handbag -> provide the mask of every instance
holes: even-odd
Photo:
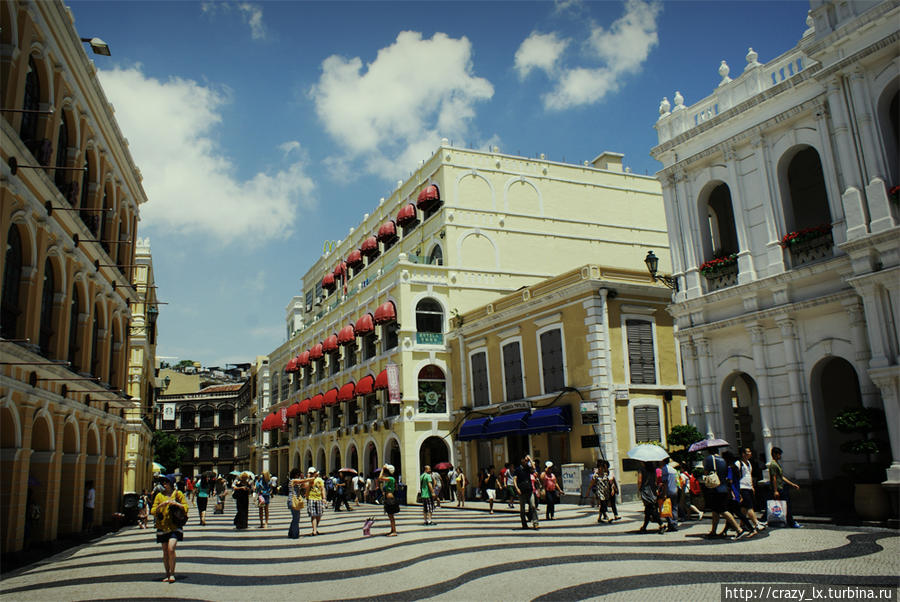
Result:
[[[787,508],[787,501],[783,500],[773,500],[767,500],[767,523],[770,527],[775,524],[786,524]]]
[[[181,528],[187,523],[188,518],[187,513],[182,505],[176,503],[176,504],[168,506],[168,515],[170,520],[176,527]]]
[[[705,487],[712,489],[714,489],[720,486],[721,482],[716,470],[716,456],[712,456],[712,472],[709,473],[703,476],[702,480]]]
[[[672,513],[672,506],[670,498],[665,498],[661,504],[660,517],[663,518],[672,518],[673,514]]]
[[[305,506],[305,500],[302,496],[292,495],[291,500],[291,506],[293,510],[297,511],[302,510]]]

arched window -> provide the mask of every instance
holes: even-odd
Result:
[[[213,454],[214,442],[212,438],[207,436],[200,439],[199,444],[199,460],[210,460],[213,458]],[[201,413],[202,416],[202,410]]]
[[[28,70],[25,77],[24,94],[21,108],[23,109],[20,131],[20,137],[26,144],[35,140],[37,135],[38,113],[29,111],[39,111],[40,93],[40,85],[37,70],[32,56],[29,56],[28,63]]]
[[[218,409],[219,417],[219,427],[229,427],[234,425],[234,409],[230,406],[223,406]]]
[[[195,422],[195,413],[193,409],[194,408],[186,407],[181,410],[180,419],[180,429],[185,430],[193,430]]]
[[[190,437],[183,437],[178,440],[179,445],[185,449],[184,461],[193,461],[195,458],[195,449],[194,440]]]
[[[85,169],[82,175],[81,193],[79,206],[82,208],[89,208],[89,200],[88,195],[92,174],[92,166],[90,160],[89,155],[85,152],[84,163]],[[82,221],[84,221],[85,217],[90,214],[85,213],[81,213]]]
[[[432,298],[425,298],[418,302],[416,309],[416,320],[417,332],[422,333],[442,333],[443,327],[443,312],[441,304]]]
[[[721,183],[710,192],[706,205],[706,215],[709,231],[710,248],[707,254],[710,258],[727,256],[738,252],[738,242],[729,187],[725,183]]]
[[[789,231],[797,231],[817,226],[831,224],[831,217],[822,166],[819,155],[815,149],[807,146],[794,154],[787,167],[786,215]]]
[[[218,448],[219,446],[218,455],[219,459],[230,459],[234,457],[234,440],[230,437],[223,437],[218,440]]]
[[[96,377],[101,377],[101,358],[99,352],[100,332],[101,328],[100,315],[100,305],[95,305],[93,317],[92,330],[91,355],[91,374]]]
[[[109,330],[109,338],[108,342],[109,346],[109,377],[107,382],[115,389],[117,386],[118,373],[117,368],[117,356],[116,349],[120,338],[115,336],[115,329],[111,326]]]
[[[442,249],[440,245],[435,245],[430,254],[428,260],[428,264],[433,265],[443,265],[443,258]]]
[[[432,365],[427,365],[420,370],[418,377],[418,398],[419,396],[418,409],[419,413],[444,413],[447,411],[446,402],[446,381],[444,373],[438,366]]]
[[[21,237],[19,227],[15,224],[10,227],[7,237],[3,283],[2,301],[0,301],[0,333],[5,338],[13,339],[17,337],[18,331],[18,320],[21,313],[19,300],[20,296],[20,285],[23,265],[23,253]]]
[[[214,410],[212,406],[205,406],[200,408],[200,428],[214,428],[215,422]]]
[[[56,168],[67,167],[68,141],[68,130],[64,110],[60,117],[60,123],[57,141],[56,152]],[[56,169],[54,176],[55,185],[60,192],[64,195],[66,194],[66,189],[67,171],[64,169]]]
[[[74,283],[72,289],[72,296],[70,306],[69,334],[68,351],[67,358],[71,365],[71,369],[75,372],[80,372],[81,368],[79,360],[79,351],[80,351],[78,334],[79,315],[81,312],[77,287]]]
[[[53,336],[55,333],[53,325],[53,306],[55,294],[55,276],[52,261],[48,258],[45,262],[43,283],[40,326],[40,339],[39,343],[41,351],[44,355],[49,357]]]
[[[99,213],[97,218],[93,223],[93,233],[97,239],[103,239],[106,227],[109,204],[109,189],[107,185],[104,189],[103,199],[101,207],[105,210]],[[108,254],[109,250],[108,242],[102,241],[101,245]]]

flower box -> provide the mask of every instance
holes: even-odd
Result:
[[[737,272],[737,253],[720,256],[707,261],[700,265],[699,270],[702,274],[708,278],[714,278],[724,273]]]
[[[788,233],[781,239],[780,244],[785,249],[797,244],[823,237],[830,234],[832,229],[831,224],[822,224],[817,226],[806,228],[802,230]]]

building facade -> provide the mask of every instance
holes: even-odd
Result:
[[[757,452],[782,447],[787,472],[803,482],[839,478],[847,458],[839,448],[844,439],[830,426],[835,415],[845,408],[860,405],[885,409],[888,425],[890,480],[900,481],[900,411],[898,407],[898,343],[900,300],[900,239],[898,202],[889,192],[900,180],[898,156],[898,90],[900,86],[900,6],[895,2],[845,2],[814,0],[799,45],[764,64],[752,48],[742,73],[732,79],[724,60],[718,71],[722,80],[711,96],[689,106],[677,91],[673,106],[664,98],[656,126],[660,142],[651,153],[665,165],[658,175],[663,188],[675,277],[680,285],[672,309],[681,346],[691,423],[729,441],[752,440]],[[816,496],[821,503],[834,496]]]
[[[591,257],[601,257],[613,270],[641,267],[645,250],[652,249],[668,262],[663,210],[657,181],[623,170],[621,154],[604,153],[591,163],[571,165],[549,161],[451,147],[445,140],[435,153],[342,240],[326,246],[326,253],[305,273],[301,307],[293,300],[288,309],[289,340],[269,354],[270,407],[261,415],[270,471],[284,478],[291,467],[313,465],[327,473],[346,466],[370,473],[386,461],[395,465],[406,482],[420,474],[423,459],[456,461],[454,450],[446,438],[455,420],[448,384],[455,378],[447,336],[451,318],[568,270]]]
[[[452,319],[449,337],[451,365],[455,367],[448,394],[452,402],[454,457],[472,481],[481,469],[494,466],[498,471],[507,461],[517,465],[523,454],[530,453],[540,467],[549,459],[558,467],[572,463],[590,471],[601,458],[611,462],[626,495],[637,478],[625,458],[629,449],[641,442],[657,442],[664,446],[670,427],[686,421],[686,405],[671,317],[665,309],[671,301],[671,290],[653,282],[647,273],[588,264],[530,286]]]
[[[137,471],[147,450],[142,443],[128,444],[129,433],[147,433],[131,416],[137,402],[129,398],[129,355],[133,307],[142,300],[133,284],[139,206],[147,200],[138,171],[74,25],[70,11],[60,2],[1,1],[0,10],[0,190],[0,270],[3,274],[0,309],[0,464],[6,477],[0,492],[0,535],[3,552],[14,552],[31,542],[47,541],[83,529],[85,484],[92,481],[96,495],[94,523],[110,521],[119,508],[131,460]],[[41,509],[36,521],[27,510],[30,504]]]

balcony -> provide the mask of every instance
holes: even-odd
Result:
[[[732,286],[737,284],[738,267],[737,262],[737,254],[735,253],[714,258],[705,262],[700,266],[699,271],[707,279],[707,292],[711,292]]]
[[[804,265],[827,259],[833,257],[833,251],[834,243],[832,234],[830,230],[823,232],[814,232],[810,235],[800,240],[783,245],[788,251],[791,267],[795,268]]]

